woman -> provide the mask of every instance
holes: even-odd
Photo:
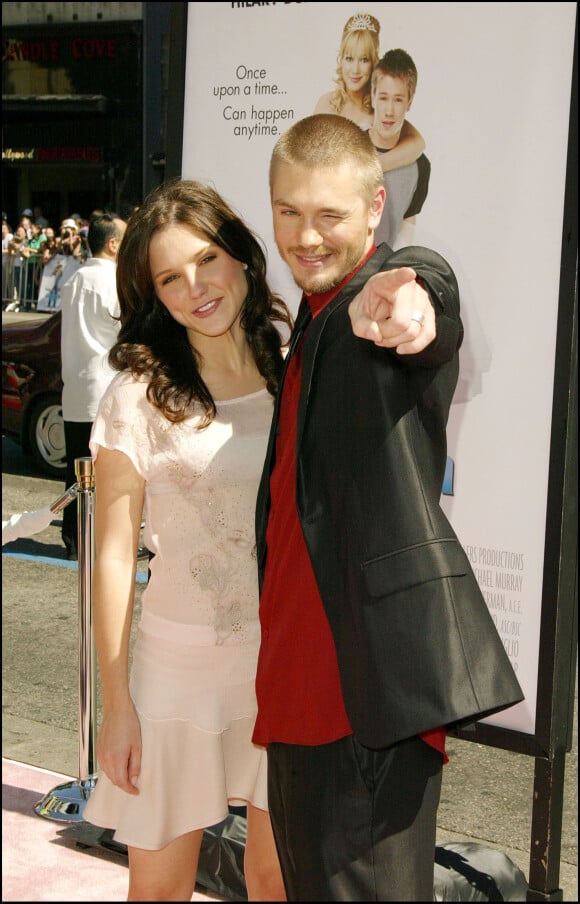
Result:
[[[246,880],[249,900],[285,900],[267,807],[265,751],[250,744],[256,709],[254,682],[260,634],[254,527],[255,502],[282,360],[280,335],[274,321],[291,327],[289,309],[267,288],[265,256],[256,238],[216,192],[195,181],[175,181],[155,190],[130,220],[119,252],[117,278],[121,316],[120,336],[109,357],[117,373],[100,404],[90,440],[96,475],[96,552],[93,584],[95,635],[102,687],[102,721],[96,743],[101,772],[84,814],[88,821],[117,830],[115,837],[129,847],[129,900],[190,900],[194,888],[203,829],[226,818],[229,804],[247,805]],[[144,542],[153,555],[128,679],[129,645],[141,518],[145,519]]]
[[[353,121],[365,131],[373,126],[373,110],[371,100],[371,76],[380,56],[379,47],[380,23],[373,15],[357,13],[349,18],[344,27],[337,59],[336,88],[320,97],[313,112],[339,114]],[[378,154],[384,173],[415,162],[425,148],[425,140],[412,124],[406,121],[397,147],[386,153]]]
[[[27,266],[30,255],[29,242],[26,229],[21,222],[16,228],[11,240],[8,243],[8,253],[12,267],[12,284],[13,288],[10,292],[10,297],[23,304],[28,296],[27,287]]]
[[[43,268],[58,252],[58,245],[54,230],[52,227],[48,226],[43,231],[46,238],[45,242],[43,242],[41,252],[41,264]]]

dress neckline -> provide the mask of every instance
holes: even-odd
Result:
[[[252,393],[230,399],[220,400],[214,400],[216,407],[225,406],[239,402],[253,399],[260,396],[265,394],[269,394],[268,389],[264,386],[263,388]]]

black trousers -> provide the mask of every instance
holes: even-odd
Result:
[[[289,901],[433,901],[434,861],[436,838],[436,819],[441,787],[442,755],[419,738],[411,738],[388,748],[373,750],[363,747],[353,735],[332,743],[313,747],[275,743],[268,746],[268,794],[271,819]]]
[[[66,470],[66,490],[76,482],[75,465],[75,458],[90,457],[89,443],[92,426],[92,422],[74,422],[64,421],[64,427],[67,463]],[[75,499],[62,510],[62,521],[61,536],[64,544],[69,551],[77,552],[78,511],[79,510]]]

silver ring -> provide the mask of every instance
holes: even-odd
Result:
[[[411,315],[411,320],[416,322],[421,326],[422,326],[425,318],[425,316],[422,312],[418,311],[414,311]]]

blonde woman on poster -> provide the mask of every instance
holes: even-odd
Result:
[[[373,16],[366,13],[358,13],[349,17],[344,27],[338,54],[335,79],[336,87],[319,98],[314,113],[333,113],[349,118],[364,130],[371,128],[374,120],[371,93],[371,77],[380,56],[379,46],[380,22]],[[396,149],[378,157],[385,172],[413,163],[421,154],[426,146],[422,135],[406,120]]]

